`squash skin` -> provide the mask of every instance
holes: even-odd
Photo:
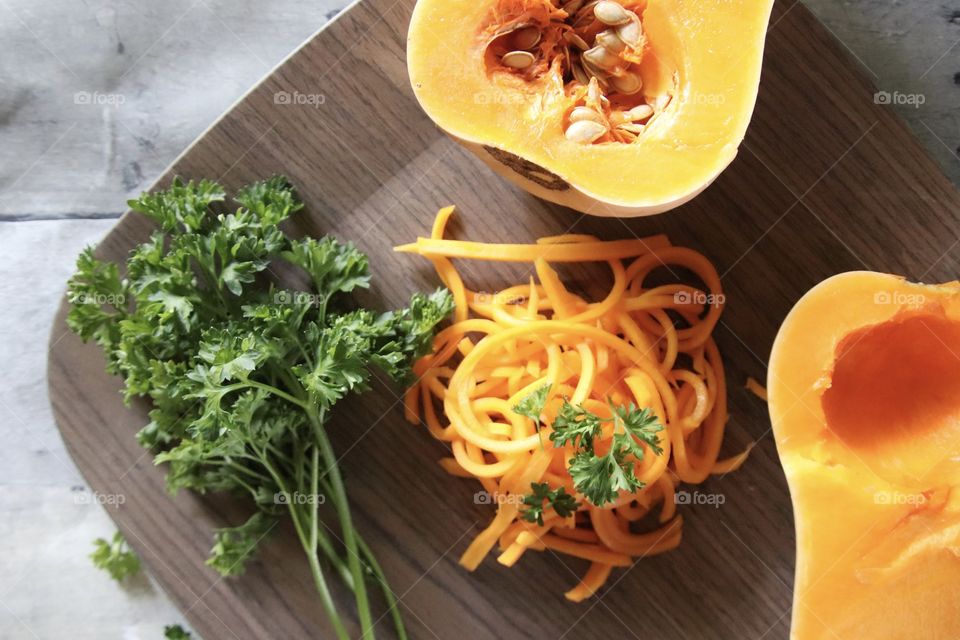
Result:
[[[768,381],[769,409],[778,451],[789,483],[796,523],[797,557],[791,638],[797,640],[828,638],[886,640],[913,638],[944,640],[960,635],[960,494],[960,404],[960,342],[960,284],[914,285],[897,276],[868,272],[852,272],[835,276],[817,285],[799,301],[783,323],[771,353]]]
[[[477,57],[476,32],[495,3],[491,0],[417,0],[408,32],[407,62],[411,83],[420,105],[437,125],[484,161],[495,172],[536,196],[592,215],[628,217],[657,214],[683,204],[702,192],[736,156],[753,112],[759,84],[763,50],[772,0],[649,0],[642,18],[651,49],[651,71],[644,71],[645,91],[653,95],[669,91],[665,79],[676,74],[677,85],[673,100],[663,112],[655,116],[639,140],[632,144],[582,145],[565,139],[561,120],[569,103],[550,91],[548,80],[527,85],[520,78],[489,76]],[[516,168],[516,163],[502,161],[504,153],[539,168],[538,173],[556,178],[550,186]]]

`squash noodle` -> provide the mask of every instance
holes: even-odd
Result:
[[[674,549],[680,544],[683,520],[677,513],[674,495],[679,483],[701,484],[710,474],[731,472],[745,462],[748,452],[718,461],[727,415],[726,383],[721,358],[712,336],[725,302],[716,269],[702,254],[672,245],[665,236],[605,242],[589,235],[573,234],[543,238],[532,244],[492,244],[444,239],[444,231],[455,207],[446,207],[438,212],[430,236],[395,249],[429,258],[442,282],[452,291],[456,306],[453,323],[436,335],[432,352],[414,365],[417,382],[405,393],[405,415],[410,422],[424,425],[434,437],[448,444],[453,455],[439,462],[452,476],[476,478],[498,508],[492,522],[473,540],[459,562],[471,571],[497,546],[499,563],[512,567],[529,550],[566,554],[589,561],[589,570],[565,596],[576,603],[590,597],[606,582],[613,568],[631,566],[637,559]],[[556,448],[549,439],[551,425],[564,399],[608,418],[609,403],[650,408],[665,428],[659,433],[661,456],[648,449],[642,460],[630,459],[643,486],[635,494],[622,493],[614,502],[598,508],[577,492],[566,468],[574,452],[570,444]],[[537,277],[490,295],[469,291],[451,259],[507,261],[531,264]],[[592,303],[567,290],[550,262],[607,262],[614,282],[605,298]],[[522,519],[523,497],[539,482],[566,489],[580,504],[574,516],[561,517],[547,506],[542,525]],[[550,389],[540,424],[511,410],[523,397],[549,382]],[[647,287],[649,275],[660,267],[677,267],[693,273],[707,289],[683,283]],[[613,437],[610,428],[598,440],[600,448]]]

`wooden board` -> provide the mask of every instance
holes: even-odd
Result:
[[[475,483],[446,476],[435,464],[445,447],[403,421],[396,390],[382,387],[339,410],[333,428],[360,528],[377,552],[398,595],[413,638],[561,638],[636,637],[660,639],[788,637],[794,543],[790,502],[763,404],[740,387],[748,375],[761,379],[775,331],[792,304],[812,285],[837,271],[870,268],[928,281],[951,280],[957,275],[956,234],[960,197],[899,121],[873,100],[874,89],[823,27],[801,5],[778,1],[772,19],[758,108],[744,146],[734,164],[695,202],[666,215],[640,220],[590,219],[535,199],[507,185],[438,131],[420,111],[407,84],[404,37],[413,0],[370,0],[356,5],[292,56],[190,148],[166,175],[219,178],[231,187],[277,172],[288,174],[307,203],[298,231],[351,238],[371,256],[376,279],[371,301],[387,306],[399,304],[412,291],[438,284],[427,264],[390,248],[425,233],[437,207],[455,202],[463,213],[455,231],[462,236],[501,242],[573,230],[615,239],[664,231],[678,244],[691,246],[711,256],[722,274],[729,305],[716,335],[727,363],[731,411],[726,450],[733,453],[754,439],[760,443],[742,471],[709,481],[701,490],[725,496],[724,505],[682,508],[687,521],[681,549],[616,572],[601,597],[577,606],[564,601],[561,591],[585,569],[581,562],[531,552],[511,571],[490,560],[472,575],[455,564],[470,539],[492,516],[492,507],[474,504]],[[66,444],[94,491],[125,495],[126,503],[111,513],[150,569],[205,639],[329,637],[300,550],[289,528],[272,540],[245,578],[223,581],[203,565],[213,527],[238,522],[243,508],[223,499],[165,495],[161,473],[132,435],[144,422],[145,406],[124,407],[96,346],[84,345],[66,331],[61,308],[51,338],[49,369],[51,401]],[[100,246],[102,255],[118,260],[149,231],[143,218],[126,215]],[[474,289],[489,290],[521,273],[503,268],[467,271]],[[275,100],[279,92],[325,95],[322,106]],[[573,272],[586,288],[597,279],[591,271]],[[377,626],[390,636],[388,617]]]

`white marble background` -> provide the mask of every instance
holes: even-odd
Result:
[[[101,237],[125,208],[125,201],[149,185],[197,135],[306,37],[335,15],[345,0],[166,0],[0,0],[0,351],[0,614],[0,639],[160,639],[163,626],[183,619],[147,577],[122,588],[91,566],[88,556],[93,538],[110,535],[114,529],[103,506],[96,505],[59,439],[46,396],[45,361],[50,321],[78,250]],[[960,110],[960,0],[807,0],[809,5],[886,91],[922,95],[923,104],[896,107],[952,180],[960,184]]]

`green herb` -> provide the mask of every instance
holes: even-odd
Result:
[[[100,537],[94,541],[95,550],[89,555],[97,568],[107,571],[113,579],[119,582],[138,573],[140,569],[140,561],[136,554],[129,548],[121,533],[117,530],[110,541]]]
[[[169,625],[164,627],[164,638],[167,640],[189,640],[193,637],[191,633],[185,630],[178,624],[176,625]]]
[[[551,383],[545,383],[534,390],[522,398],[512,409],[516,413],[531,418],[539,430],[541,418],[551,387]]]
[[[169,490],[226,491],[248,495],[257,509],[246,523],[218,531],[208,564],[224,575],[239,574],[284,513],[289,514],[308,559],[320,600],[340,639],[348,637],[320,566],[320,554],[354,592],[362,634],[372,639],[374,625],[366,583],[369,578],[381,588],[400,637],[406,637],[395,600],[375,559],[354,528],[343,480],[325,428],[331,409],[344,395],[367,390],[371,363],[399,382],[409,382],[411,362],[429,350],[435,326],[452,310],[452,298],[446,290],[413,296],[407,308],[385,314],[349,306],[348,294],[369,286],[368,258],[352,245],[332,238],[291,239],[277,226],[303,206],[284,179],[277,177],[242,188],[234,198],[239,207],[227,208],[225,191],[216,183],[174,181],[168,190],[142,195],[129,206],[154,221],[159,228],[129,255],[123,276],[118,265],[99,261],[89,248],[81,254],[67,291],[72,306],[66,322],[85,340],[94,340],[104,348],[108,371],[124,378],[126,400],[142,395],[151,399],[150,422],[137,434],[141,445],[157,449],[156,463],[168,463],[167,483]],[[300,269],[311,286],[306,290],[281,288],[270,276],[289,265]],[[320,520],[318,504],[328,503],[339,522],[337,534]]]
[[[546,508],[552,508],[561,517],[565,518],[575,513],[579,505],[573,496],[567,493],[565,487],[560,487],[552,491],[547,483],[531,483],[532,493],[525,496],[523,502],[526,507],[520,511],[521,518],[529,522],[535,522],[540,525],[544,525],[543,515]]]
[[[207,559],[206,564],[212,567],[224,576],[241,575],[245,570],[247,562],[254,553],[259,542],[266,537],[277,523],[275,519],[264,513],[258,511],[248,520],[239,526],[220,529],[215,532],[215,543],[211,551],[211,556]]]
[[[657,434],[663,430],[663,426],[659,422],[655,414],[648,408],[639,409],[631,402],[627,407],[610,405],[614,415],[615,425],[623,430],[614,430],[614,447],[628,450],[632,454],[640,461],[644,456],[644,448],[638,444],[637,440],[644,443],[657,455],[661,455],[663,451],[659,444],[659,438]]]
[[[634,474],[634,464],[627,456],[642,460],[645,454],[644,443],[657,455],[663,454],[657,435],[664,428],[648,408],[639,409],[632,403],[625,407],[610,405],[613,414],[612,418],[603,418],[581,407],[573,405],[565,400],[558,413],[550,438],[556,447],[570,443],[576,450],[568,468],[576,489],[595,505],[600,506],[615,501],[620,491],[635,492],[645,485]],[[614,421],[614,427],[610,449],[604,456],[596,455],[594,441],[601,435],[603,423]]]
[[[633,492],[643,488],[644,484],[635,477],[632,463],[625,459],[626,451],[613,447],[605,456],[598,456],[592,451],[578,452],[570,462],[569,471],[575,486],[589,501],[598,506],[615,501],[621,490]]]
[[[603,421],[600,417],[564,399],[553,424],[553,430],[549,437],[556,447],[570,443],[576,448],[584,448],[592,450],[594,439],[600,435]]]

